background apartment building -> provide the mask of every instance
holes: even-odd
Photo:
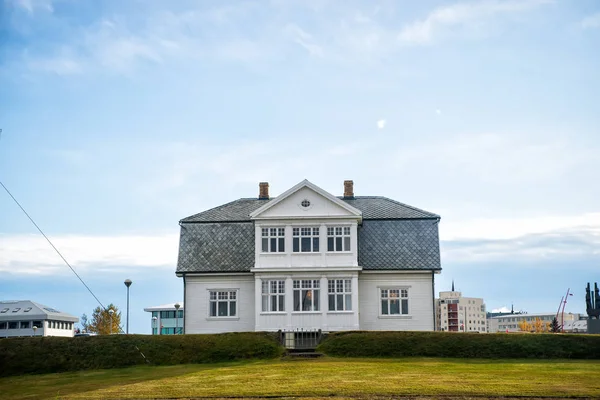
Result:
[[[553,319],[558,316],[556,312],[552,312],[548,313],[534,313],[530,314],[526,313],[509,313],[495,316],[491,316],[488,320],[489,333],[504,332],[517,332],[521,331],[520,324],[525,321],[531,324],[535,322],[538,319],[547,324],[551,323]],[[560,326],[565,325],[565,330],[569,330],[573,331],[575,322],[580,320],[580,314],[576,313],[564,313],[564,321],[562,313],[559,313],[557,320]],[[575,328],[579,329],[582,327],[578,326]]]
[[[485,304],[482,298],[463,297],[461,292],[455,291],[453,283],[452,291],[439,292],[439,296],[436,300],[436,328],[438,331],[461,332],[487,332],[486,319],[486,311]]]

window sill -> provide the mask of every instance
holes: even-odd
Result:
[[[290,254],[295,255],[320,255],[323,253],[319,252],[293,252]]]
[[[379,315],[378,318],[383,319],[412,319],[412,316],[410,315]]]
[[[283,311],[280,311],[276,312],[261,312],[260,315],[287,315],[287,312]]]
[[[241,318],[237,317],[207,317],[206,320],[211,321],[231,321],[238,320]]]
[[[294,311],[293,310],[292,315],[304,315],[311,314],[315,315],[318,314],[322,314],[322,311]]]
[[[326,253],[327,255],[331,255],[340,254],[340,255],[347,254],[353,254],[353,252],[351,251],[327,251]]]
[[[355,312],[351,310],[346,310],[344,311],[328,311],[327,314],[352,314]]]
[[[260,255],[263,256],[269,256],[282,255],[286,255],[289,253],[283,252],[261,252]]]

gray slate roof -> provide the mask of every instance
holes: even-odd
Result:
[[[363,212],[363,223],[358,229],[358,263],[365,270],[441,270],[437,221],[439,216],[384,197],[374,197],[362,196],[345,202]],[[263,205],[266,201],[253,198],[243,198],[180,220],[181,222],[180,246],[177,273],[196,272],[248,272],[254,267],[255,257],[255,230],[249,214]]]
[[[438,219],[438,215],[407,205],[385,197],[375,196],[358,196],[353,199],[340,199],[363,212],[363,219],[396,219],[429,218]],[[260,200],[256,198],[242,198],[231,202],[197,214],[184,218],[179,222],[186,223],[231,222],[251,221],[249,214],[266,204],[267,200]]]

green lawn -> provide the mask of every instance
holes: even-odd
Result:
[[[363,398],[393,396],[445,396],[466,398],[471,397],[600,397],[600,361],[543,360],[470,360],[414,358],[400,359],[355,359],[325,358],[317,360],[295,361],[264,361],[203,365],[187,365],[156,367],[135,367],[122,369],[14,377],[0,379],[0,398],[5,400],[54,398],[77,399],[186,398],[213,397],[315,397],[336,396],[348,398]]]

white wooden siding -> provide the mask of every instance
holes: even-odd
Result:
[[[255,326],[254,275],[234,275],[230,276],[186,276],[185,323],[185,334],[253,331]],[[237,318],[209,318],[209,291],[213,289],[222,290],[229,289],[238,291],[237,300]]]
[[[431,272],[424,273],[362,273],[359,278],[359,290],[360,294],[359,307],[360,313],[359,318],[361,330],[390,330],[413,331],[432,331],[434,327],[432,280]],[[380,315],[381,309],[380,295],[379,288],[408,287],[409,291],[409,316],[403,316],[393,317]]]

